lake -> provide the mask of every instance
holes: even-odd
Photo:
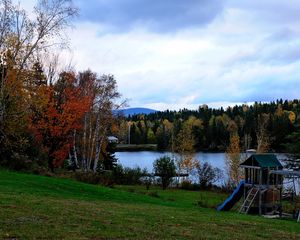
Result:
[[[116,152],[116,156],[118,159],[118,163],[126,167],[134,168],[135,167],[146,168],[149,172],[153,172],[153,162],[160,157],[167,155],[172,157],[172,153],[170,152],[145,151],[138,152]],[[224,182],[227,178],[226,171],[226,165],[225,163],[226,159],[225,153],[217,153],[198,152],[195,157],[202,163],[206,162],[210,163],[214,167],[218,167],[223,171],[224,175]],[[276,154],[279,160],[282,160],[287,155],[283,154]]]
[[[165,155],[172,157],[172,153],[171,152],[167,152],[145,151],[141,151],[139,152],[116,152],[116,154],[115,154],[118,159],[118,163],[124,166],[125,167],[129,167],[133,168],[134,167],[147,168],[148,171],[151,172],[153,171],[153,162],[157,159]],[[225,169],[225,153],[206,153],[198,152],[200,153],[196,153],[196,158],[202,162],[209,162],[212,166],[217,167],[221,169]]]

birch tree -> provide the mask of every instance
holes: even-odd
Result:
[[[0,3],[0,42],[1,64],[0,95],[0,123],[4,121],[5,109],[5,101],[10,97],[6,94],[6,88],[9,87],[7,83],[7,78],[9,73],[13,68],[16,73],[16,80],[26,87],[27,83],[23,81],[29,78],[23,77],[27,72],[36,61],[39,55],[57,45],[66,45],[65,29],[70,26],[70,20],[77,14],[77,10],[73,5],[71,0],[39,0],[34,8],[34,18],[29,18],[25,10],[22,9],[20,5],[13,4],[11,0],[2,0]]]
[[[83,87],[86,94],[91,96],[93,103],[90,110],[84,115],[84,127],[81,138],[82,166],[85,171],[92,171],[96,172],[99,165],[99,161],[101,156],[101,150],[109,132],[113,122],[114,121],[113,110],[120,107],[116,102],[120,95],[117,90],[117,84],[113,75],[103,75],[99,77],[90,71],[80,73],[80,83]]]
[[[97,92],[95,105],[96,111],[96,124],[94,137],[95,143],[95,154],[93,166],[93,171],[96,172],[98,166],[98,162],[100,158],[100,152],[106,136],[107,136],[108,131],[113,118],[112,110],[118,107],[114,101],[121,96],[117,91],[117,84],[115,79],[113,75],[102,75],[99,80],[97,87]]]

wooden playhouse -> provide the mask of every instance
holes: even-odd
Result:
[[[252,213],[265,214],[277,212],[281,213],[282,192],[283,186],[283,179],[282,175],[276,173],[276,171],[282,170],[283,167],[274,154],[253,154],[246,160],[240,165],[244,170],[244,184],[243,203],[240,209],[240,213]]]

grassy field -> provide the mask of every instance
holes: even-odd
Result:
[[[194,192],[179,190],[169,190],[163,191],[158,188],[153,188],[147,191],[142,186],[117,186],[113,188],[108,188],[80,183],[75,181],[63,179],[23,174],[0,170],[0,239],[300,239],[300,224],[294,221],[266,219],[262,217],[243,215],[233,212],[217,212],[212,208],[227,197],[223,194],[208,192]]]

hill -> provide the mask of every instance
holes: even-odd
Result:
[[[144,114],[149,114],[157,112],[157,110],[146,108],[129,108],[125,109],[121,109],[117,111],[117,114],[122,114],[127,117],[130,115],[133,116],[133,115]]]
[[[117,186],[113,188],[109,188],[81,183],[72,180],[38,176],[11,172],[4,170],[0,170],[0,239],[300,239],[299,223],[283,220],[266,219],[262,217],[243,215],[232,212],[217,212],[212,207],[225,199],[225,195],[206,191],[196,192],[172,189],[164,191],[154,187],[147,192],[144,187],[128,186]]]

